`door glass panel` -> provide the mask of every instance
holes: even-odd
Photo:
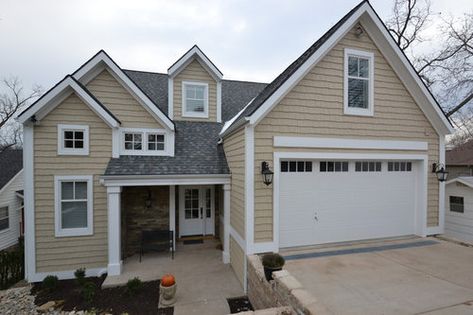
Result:
[[[210,218],[211,216],[211,191],[210,189],[206,189],[205,192],[205,198],[206,214],[206,218]]]
[[[197,189],[186,189],[185,192],[185,202],[184,200],[185,208],[185,218],[188,219],[198,219],[199,217],[199,190]]]

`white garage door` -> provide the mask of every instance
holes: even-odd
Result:
[[[282,160],[280,167],[280,247],[300,246],[336,242],[415,234],[415,190],[416,174],[414,161],[310,161]]]

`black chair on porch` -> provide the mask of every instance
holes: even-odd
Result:
[[[142,233],[141,240],[140,253],[140,257],[139,261],[141,262],[142,257],[145,251],[170,251],[172,259],[174,259],[174,232],[169,230],[143,230]]]

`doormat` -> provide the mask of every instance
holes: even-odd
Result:
[[[183,240],[183,244],[185,245],[198,244],[202,244],[203,242],[203,240],[201,239],[195,239],[193,240]]]
[[[420,241],[414,242],[385,245],[367,247],[335,250],[329,251],[299,254],[284,256],[284,260],[295,260],[309,258],[327,257],[352,254],[367,253],[399,249],[428,246],[440,243],[432,240],[427,240],[425,241]]]
[[[174,307],[167,307],[165,308],[159,308],[157,314],[160,315],[173,315],[174,313]]]
[[[242,297],[228,298],[227,297],[227,301],[229,305],[230,311],[231,314],[248,311],[252,311],[254,310],[247,296],[240,296]]]

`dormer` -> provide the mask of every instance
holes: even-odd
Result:
[[[222,122],[221,97],[221,84],[223,75],[220,71],[200,49],[197,45],[195,45],[173,64],[168,70],[168,115],[172,120],[178,120],[216,122]]]

